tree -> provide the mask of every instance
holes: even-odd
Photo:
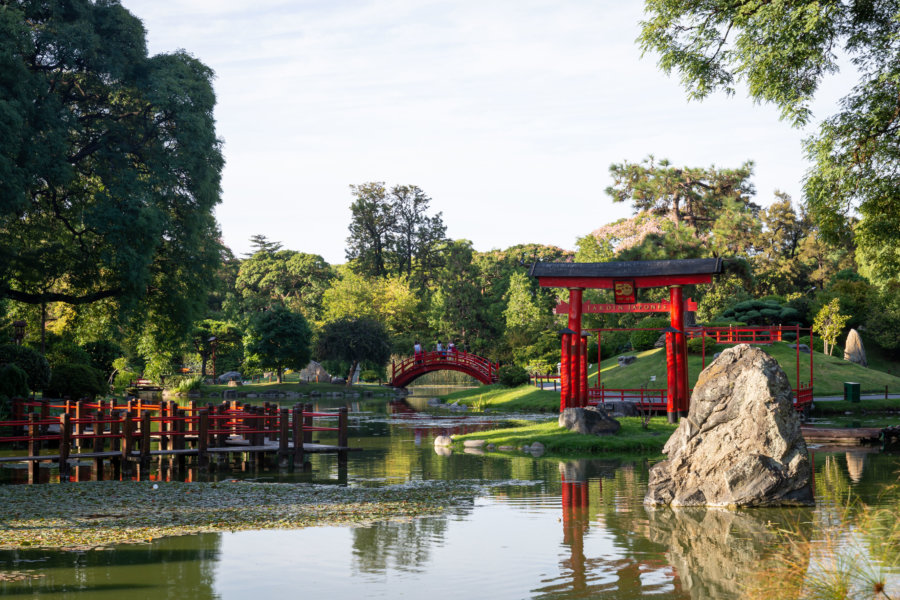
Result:
[[[318,336],[315,355],[321,360],[339,361],[350,364],[346,385],[351,385],[359,364],[364,361],[377,366],[380,371],[390,358],[390,344],[387,331],[383,324],[373,319],[347,317],[325,323]]]
[[[252,356],[252,360],[264,369],[271,369],[276,371],[278,383],[282,383],[283,370],[287,368],[298,370],[307,366],[311,356],[311,330],[306,320],[301,314],[292,312],[281,306],[274,306],[270,310],[259,313],[251,321],[245,345],[247,352]]]
[[[846,55],[859,75],[858,82],[840,103],[840,111],[821,122],[818,133],[805,142],[806,155],[814,163],[805,183],[805,200],[824,237],[833,243],[854,231],[862,261],[878,283],[900,275],[900,247],[896,242],[900,224],[900,178],[895,167],[900,151],[900,64],[897,60],[896,40],[900,34],[900,10],[894,2],[804,0],[796,2],[770,2],[715,0],[701,3],[684,0],[646,0],[640,43],[643,51],[659,53],[659,67],[667,73],[678,72],[690,98],[702,99],[719,89],[733,95],[737,83],[744,82],[753,100],[774,104],[794,127],[804,126],[811,118],[810,106],[824,77],[837,71],[839,56]],[[853,223],[855,211],[861,218],[858,224]]]
[[[396,185],[388,190],[383,182],[371,182],[350,187],[356,199],[351,206],[352,217],[346,254],[357,273],[380,278],[391,273],[414,280],[419,291],[424,291],[433,270],[441,264],[440,248],[446,242],[445,229],[440,212],[430,217],[427,213],[431,199],[416,185]]]
[[[653,215],[667,216],[677,224],[684,222],[694,228],[698,234],[709,230],[729,200],[750,208],[755,212],[760,208],[749,201],[755,191],[749,179],[752,174],[753,163],[748,161],[738,169],[731,169],[674,167],[666,158],[658,162],[650,155],[641,164],[625,162],[611,165],[609,169],[614,184],[606,188],[606,193],[616,202],[632,202],[635,213],[646,212]]]
[[[240,329],[232,323],[209,319],[205,319],[197,323],[192,335],[192,344],[194,349],[200,357],[201,363],[201,375],[205,377],[207,373],[207,365],[215,350],[218,373],[232,370],[237,357],[238,361],[243,353],[243,335]],[[224,362],[229,362],[229,368],[221,368]]]
[[[824,347],[824,352],[830,356],[839,336],[841,335],[846,324],[850,317],[849,315],[844,315],[840,313],[840,302],[839,298],[833,298],[830,302],[821,309],[816,315],[813,326],[814,331],[820,335],[823,341]]]
[[[347,239],[346,259],[354,262],[357,272],[377,277],[387,275],[386,262],[391,243],[391,234],[395,225],[396,217],[383,182],[371,182],[358,185],[351,185],[350,189],[356,199],[351,206],[352,219],[349,227],[350,235]]]
[[[288,250],[260,250],[241,263],[235,282],[235,289],[241,296],[243,313],[252,314],[275,304],[280,304],[296,312],[301,312],[309,320],[321,319],[323,294],[334,277],[334,273],[331,267],[321,256]]]
[[[140,306],[144,317],[166,319],[166,327],[186,332],[201,309],[219,253],[218,232],[212,210],[220,199],[221,143],[214,134],[212,70],[183,51],[148,57],[142,23],[115,1],[64,0],[0,2],[0,129],[4,141],[0,147],[0,296],[42,307],[57,302],[80,306],[110,300],[109,309],[123,314]]]

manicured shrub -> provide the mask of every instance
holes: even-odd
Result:
[[[61,398],[68,396],[73,399],[78,399],[86,397],[92,399],[96,396],[102,394],[107,390],[101,371],[87,365],[79,364],[63,364],[56,367],[53,371],[49,385],[43,394],[50,397]]]
[[[662,333],[660,330],[648,330],[646,331],[633,331],[631,334],[631,343],[634,351],[642,351],[652,349]],[[663,317],[646,317],[637,323],[636,327],[641,328],[663,329],[669,325],[669,320]]]
[[[704,340],[700,337],[687,340],[687,350],[689,354],[702,355],[704,350]],[[722,350],[722,346],[717,344],[711,338],[706,338],[705,343],[705,352],[707,356],[712,356],[713,354]]]
[[[498,373],[499,382],[506,387],[517,387],[529,382],[529,376],[527,371],[523,368],[517,365],[506,365],[499,368]]]
[[[33,391],[42,390],[46,388],[50,380],[50,366],[47,360],[40,353],[27,347],[9,344],[0,346],[0,364],[14,364],[27,373],[28,383],[28,388]]]
[[[379,375],[377,371],[370,369],[366,369],[368,370],[363,370],[360,374],[360,380],[366,382],[377,382],[379,379]]]
[[[29,392],[27,381],[27,373],[21,368],[14,364],[8,364],[0,366],[0,394],[5,395],[10,398],[27,396]]]

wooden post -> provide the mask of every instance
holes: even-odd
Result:
[[[144,410],[141,415],[141,430],[140,459],[141,479],[145,479],[147,470],[149,469],[150,463],[151,431],[151,415],[149,410]]]
[[[313,417],[311,415],[303,417],[303,443],[313,443],[312,437],[313,433],[310,428],[313,426]],[[302,410],[307,413],[313,413],[313,406],[310,402],[304,405]]]
[[[94,412],[94,421],[92,425],[94,438],[93,441],[93,453],[99,453],[103,452],[105,438],[103,437],[105,426],[101,422],[104,418],[104,412],[102,408]],[[103,457],[94,457],[92,476],[92,481],[103,481]]]
[[[170,416],[170,405],[171,401],[160,401],[160,415],[164,419],[160,421],[159,430],[159,450],[168,450],[169,436],[166,435],[170,424],[166,417]]]
[[[120,423],[119,419],[122,418],[123,411],[110,411],[110,418],[114,420],[110,424],[110,433],[112,436],[110,439],[110,451],[115,452],[120,450],[122,445],[119,437],[120,429]],[[121,456],[115,456],[110,459],[113,472],[112,474],[113,480],[119,480],[121,476]],[[115,406],[115,399],[112,404]]]
[[[289,427],[290,411],[286,408],[281,408],[279,412],[279,440],[278,463],[281,468],[286,467],[288,463],[289,449]]]
[[[129,476],[133,473],[132,456],[132,452],[134,437],[134,423],[131,411],[129,410],[123,413],[123,432],[121,448],[122,450],[122,468],[125,476]]]
[[[208,446],[209,416],[208,410],[199,410],[198,438],[198,466],[201,470],[205,470],[209,465],[209,457],[207,452]]]
[[[174,417],[177,419],[173,422],[173,427],[176,434],[173,438],[171,444],[173,450],[180,451],[185,449],[185,439],[184,435],[185,427],[185,411],[181,409],[176,409]],[[185,455],[180,453],[176,457],[176,463],[179,475],[183,474],[185,469]]]
[[[40,440],[36,439],[40,434],[40,426],[37,424],[39,415],[33,412],[28,415],[29,426],[28,424],[28,455],[32,457],[36,457],[40,455],[40,450],[41,444]],[[39,472],[40,464],[38,460],[28,460],[28,484],[38,483],[39,479]]]
[[[69,481],[70,470],[68,460],[71,449],[71,418],[68,413],[64,413],[60,418],[60,429],[59,458],[58,460],[60,483]]]
[[[293,409],[293,420],[292,424],[293,428],[293,466],[302,468],[304,460],[304,418],[301,404],[296,404]]]
[[[40,409],[41,420],[47,422],[50,418],[50,407],[49,400],[43,398],[41,401],[41,411]],[[43,434],[47,433],[49,427],[48,423],[41,426],[41,433]]]
[[[346,463],[348,456],[348,411],[347,407],[340,407],[338,414],[338,443],[339,449],[338,454],[339,462]]]

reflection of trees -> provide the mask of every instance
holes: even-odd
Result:
[[[672,509],[667,507],[648,511],[649,539],[668,548],[666,558],[678,574],[682,586],[694,599],[739,597],[745,583],[759,571],[775,548],[780,553],[794,553],[781,559],[808,565],[809,555],[798,555],[805,545],[779,545],[778,531],[793,531],[808,537],[812,515],[811,509],[784,509],[739,511],[711,508],[694,508]]]
[[[353,528],[353,561],[354,569],[364,573],[381,573],[388,569],[407,570],[418,570],[427,562],[433,545],[442,543],[447,527],[447,516],[418,519],[406,522],[382,522],[364,527]]]
[[[117,545],[113,551],[71,552],[57,552],[40,549],[7,551],[0,553],[0,570],[21,570],[39,567],[41,578],[26,582],[1,584],[3,594],[42,597],[46,594],[53,595],[63,590],[75,592],[86,598],[102,594],[106,597],[139,598],[165,598],[175,593],[179,599],[194,600],[209,600],[219,597],[214,593],[215,573],[221,550],[221,535],[215,533],[168,538],[154,542],[151,546],[131,545]]]

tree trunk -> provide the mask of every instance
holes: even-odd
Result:
[[[353,378],[355,374],[356,370],[358,366],[358,361],[353,361],[351,367],[348,377],[345,384],[346,387],[350,387],[352,384]]]
[[[277,383],[280,384],[282,383],[282,375],[283,371],[282,367],[278,367],[276,372],[277,374]]]
[[[207,357],[205,354],[201,353],[201,376],[206,378]]]

